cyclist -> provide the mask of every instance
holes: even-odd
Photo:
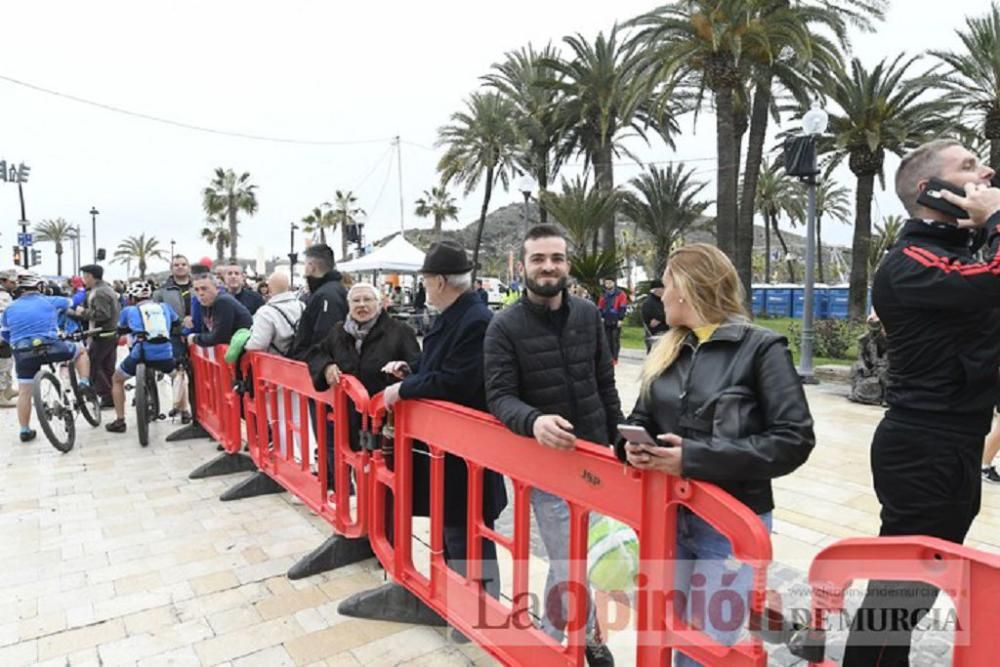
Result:
[[[175,365],[172,345],[170,341],[171,330],[180,323],[177,314],[167,303],[157,303],[151,300],[152,286],[147,281],[135,281],[127,287],[126,294],[129,304],[120,313],[118,326],[120,330],[127,330],[132,334],[145,333],[145,340],[137,340],[135,335],[130,335],[130,353],[119,365],[112,378],[112,396],[116,419],[105,426],[108,431],[118,433],[127,431],[124,416],[125,403],[124,384],[127,379],[134,377],[138,362],[143,361],[148,369],[168,374],[174,371]]]
[[[0,317],[0,336],[12,346],[19,389],[17,408],[21,442],[28,442],[36,438],[36,432],[30,426],[32,392],[35,374],[47,363],[74,360],[80,386],[89,386],[90,368],[89,357],[81,344],[60,339],[58,323],[59,315],[72,306],[69,298],[44,296],[41,291],[45,286],[45,280],[35,273],[25,272],[18,275],[17,288],[17,298],[6,309]]]

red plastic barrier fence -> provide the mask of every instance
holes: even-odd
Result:
[[[772,554],[769,535],[757,516],[716,486],[627,469],[604,447],[581,442],[574,453],[540,447],[534,440],[514,435],[491,416],[449,403],[434,401],[402,401],[394,407],[395,465],[391,471],[378,451],[372,457],[370,531],[371,544],[387,573],[506,665],[559,666],[582,665],[585,642],[584,603],[570,595],[567,647],[559,645],[539,630],[525,626],[528,604],[530,492],[536,487],[564,498],[570,508],[569,587],[586,591],[589,512],[598,512],[634,527],[640,539],[640,580],[638,599],[636,664],[647,667],[669,664],[672,647],[684,646],[684,652],[708,665],[763,666],[768,659],[757,638],[728,648],[681,622],[664,593],[673,590],[676,509],[685,505],[731,540],[735,557],[753,565],[753,589],[749,606],[758,612],[763,608],[766,568]],[[464,577],[448,567],[443,557],[444,453],[464,457],[469,468],[467,573]],[[412,448],[414,439],[427,443],[431,461],[430,577],[424,576],[414,565],[412,555]],[[481,537],[509,549],[514,560],[511,605],[487,596],[474,581],[481,579]],[[513,535],[509,538],[485,526],[481,500],[485,468],[503,474],[513,482]],[[386,413],[380,394],[370,404],[373,428],[379,428]],[[393,495],[394,544],[388,540],[385,510],[389,490]]]
[[[192,345],[189,348],[189,357],[194,380],[196,420],[229,454],[238,453],[242,444],[242,432],[239,397],[233,389],[233,369],[223,360],[228,346],[220,345],[209,348]]]
[[[846,538],[826,548],[817,555],[810,568],[809,578],[813,594],[813,627],[823,629],[827,613],[844,610],[844,593],[853,580],[872,579],[895,581],[919,581],[934,585],[950,596],[954,604],[957,620],[952,664],[956,667],[994,665],[1000,650],[1000,634],[995,626],[1000,595],[1000,556],[931,537]],[[834,666],[833,661],[809,663],[813,665]]]
[[[333,526],[337,533],[350,538],[363,536],[367,533],[368,507],[367,476],[370,454],[365,450],[351,451],[348,412],[357,411],[364,431],[369,398],[364,386],[352,376],[344,375],[337,386],[321,393],[313,389],[307,366],[303,363],[260,352],[244,355],[243,364],[252,368],[253,391],[244,394],[244,403],[249,451],[258,468],[294,495]],[[357,492],[356,515],[352,520],[350,502],[337,502],[337,493],[328,490],[327,422],[333,424],[334,448],[334,488],[341,490],[349,489],[353,479]],[[310,461],[313,448],[316,452],[316,471],[311,470]],[[324,426],[311,429],[311,424]]]

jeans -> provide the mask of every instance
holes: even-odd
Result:
[[[538,489],[532,489],[531,503],[540,535],[546,550],[549,566],[544,589],[543,612],[541,630],[557,641],[562,642],[568,619],[568,595],[562,589],[567,583],[569,575],[569,536],[570,514],[568,505],[562,498]],[[592,596],[588,594],[588,606],[586,628],[588,636],[593,636],[596,625],[596,612]]]
[[[621,345],[621,328],[616,325],[614,326],[605,326],[605,331],[609,346],[610,353],[614,361],[617,361],[619,357]]]
[[[677,512],[677,548],[675,568],[675,586],[685,605],[683,617],[721,644],[730,646],[736,643],[747,625],[749,608],[749,592],[752,587],[752,568],[731,560],[732,552],[729,540],[701,518],[682,508]],[[674,667],[697,667],[702,664],[676,650],[674,656]],[[771,532],[772,520],[771,512],[758,515],[767,530]],[[692,583],[698,587],[700,594],[689,594]],[[735,603],[737,596],[742,603]]]

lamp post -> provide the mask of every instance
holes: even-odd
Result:
[[[804,296],[804,303],[800,362],[798,371],[803,383],[812,384],[816,382],[813,367],[814,276],[816,253],[815,237],[816,217],[816,193],[818,169],[816,157],[816,138],[826,131],[828,123],[828,114],[814,102],[812,108],[803,116],[802,125],[805,135],[792,140],[793,146],[797,140],[798,148],[794,151],[796,168],[788,170],[788,148],[786,144],[786,170],[790,175],[797,176],[806,185],[808,194]]]
[[[524,230],[526,234],[530,226],[528,218],[529,212],[529,202],[532,195],[537,188],[537,183],[530,174],[526,174],[518,180],[517,187],[522,194],[524,198],[523,218],[524,224]]]
[[[172,269],[172,265],[173,259],[175,255],[175,240],[171,238],[170,243],[170,259],[171,267]]]
[[[92,259],[93,263],[97,263],[97,254],[96,231],[96,218],[100,212],[93,205],[89,212],[92,217],[92,253],[93,251]]]
[[[294,289],[294,268],[297,261],[297,254],[294,249],[295,245],[294,240],[294,232],[298,228],[295,222],[290,222],[290,249],[288,257],[289,257],[289,286]]]

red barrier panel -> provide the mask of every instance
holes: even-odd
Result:
[[[348,415],[352,409],[358,413],[364,430],[369,398],[364,386],[352,376],[344,375],[338,385],[325,392],[314,391],[306,364],[261,352],[244,355],[243,363],[252,369],[253,392],[243,395],[250,453],[259,470],[275,480],[333,526],[337,533],[349,538],[364,536],[367,531],[368,498],[367,485],[369,454],[366,450],[352,451],[350,444],[350,420],[339,415]],[[353,479],[357,489],[356,517],[352,520],[350,502],[337,502],[337,493],[328,490],[327,428],[310,428],[310,422],[318,425],[333,424],[334,456],[333,464],[335,488],[339,490],[349,489]],[[316,450],[317,471],[312,472],[310,463],[313,446]],[[309,402],[314,404],[315,418],[310,410]]]
[[[238,453],[242,444],[242,429],[240,415],[240,400],[233,388],[233,369],[223,360],[228,346],[220,345],[210,348],[191,345],[189,349],[190,364],[194,380],[196,420],[229,454]]]
[[[771,557],[770,538],[757,515],[714,485],[624,468],[605,447],[581,442],[573,453],[542,447],[535,440],[514,435],[491,416],[449,403],[434,401],[400,401],[394,409],[395,467],[391,471],[378,451],[372,457],[370,531],[371,545],[389,574],[504,664],[553,666],[582,665],[585,641],[584,604],[570,595],[567,647],[560,646],[538,629],[524,627],[528,604],[530,492],[535,487],[565,498],[570,510],[569,586],[584,591],[587,582],[588,512],[595,511],[633,526],[640,538],[636,664],[647,667],[669,664],[672,647],[684,646],[684,652],[708,665],[764,666],[768,659],[758,638],[728,648],[680,621],[665,593],[673,589],[676,509],[685,505],[731,540],[735,557],[754,566],[750,607],[758,612],[763,609],[766,567]],[[469,468],[467,576],[462,576],[447,566],[443,557],[444,453],[464,457]],[[412,441],[427,442],[431,460],[430,578],[415,569],[412,556]],[[513,535],[509,538],[487,527],[483,521],[481,497],[484,471],[488,467],[513,481]],[[475,582],[481,577],[481,538],[489,539],[511,551],[514,567],[510,605],[487,596]],[[379,428],[386,413],[379,394],[370,401],[373,428]],[[389,490],[394,497],[393,518],[395,539],[389,544],[385,511]]]
[[[827,612],[844,610],[844,593],[853,580],[872,579],[894,581],[919,581],[934,585],[952,598],[957,618],[952,665],[958,667],[994,664],[1000,651],[1000,636],[995,623],[1000,595],[1000,557],[939,539],[927,537],[847,538],[826,548],[817,555],[810,568],[809,578],[813,593],[813,627],[823,629]],[[813,665],[833,666],[833,661],[809,663]]]

